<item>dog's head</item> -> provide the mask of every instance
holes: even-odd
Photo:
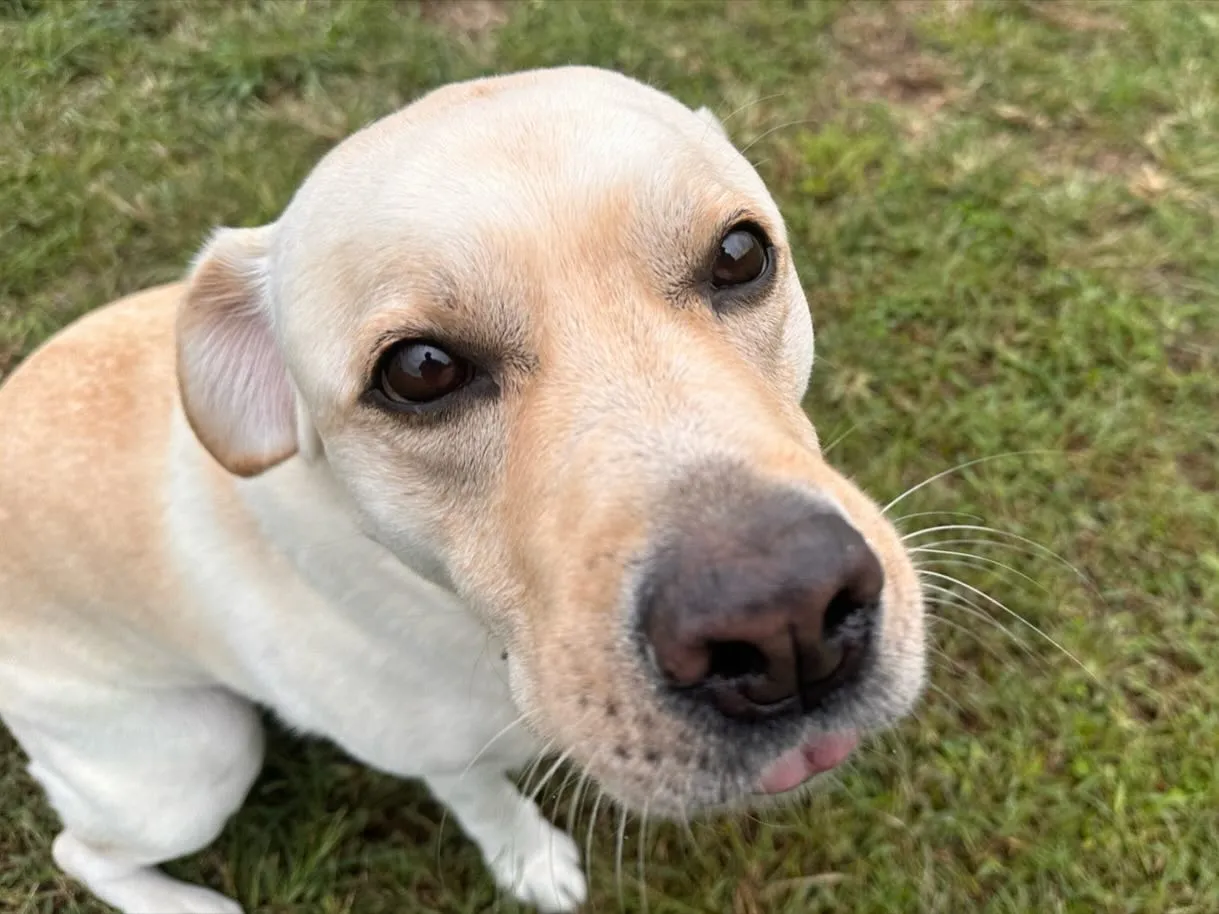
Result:
[[[755,794],[784,792],[843,759],[860,733],[887,725],[910,708],[922,684],[924,661],[922,602],[912,563],[879,507],[824,461],[801,403],[813,359],[813,330],[780,213],[762,182],[712,118],[619,74],[564,67],[448,86],[352,136],[322,160],[276,223],[261,228],[218,232],[195,265],[179,321],[179,372],[184,409],[204,446],[234,474],[254,475],[294,455],[322,463],[348,490],[371,537],[451,587],[475,609],[508,649],[514,697],[532,728],[584,766],[620,801],[661,813],[738,803]]]

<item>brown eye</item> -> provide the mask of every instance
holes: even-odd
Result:
[[[765,273],[770,259],[767,242],[758,230],[748,227],[738,227],[728,232],[720,242],[719,250],[712,269],[712,284],[715,288],[720,289],[743,285],[755,281]]]
[[[473,367],[467,362],[448,353],[436,346],[425,342],[406,342],[394,347],[383,361],[378,382],[381,391],[391,401],[402,404],[425,403],[439,399],[458,390],[473,378]]]

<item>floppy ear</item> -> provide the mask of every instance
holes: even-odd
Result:
[[[297,453],[297,398],[274,338],[267,289],[267,254],[273,225],[249,229],[219,229],[196,258],[177,317],[177,371],[180,396],[188,422],[207,451],[227,470],[242,477],[256,476]]]
[[[731,140],[721,121],[708,107],[704,106],[696,109],[695,114],[717,131],[723,138]]]

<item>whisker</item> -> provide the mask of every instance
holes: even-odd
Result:
[[[578,816],[584,797],[584,792],[592,781],[591,770],[596,763],[599,751],[592,756],[587,765],[583,767],[583,771],[574,791],[568,807],[567,826],[566,830],[570,834],[574,834],[578,825]]]
[[[729,121],[750,108],[767,101],[783,97],[786,93],[775,93],[752,100],[741,105],[726,116],[720,119],[721,123],[726,126]]]
[[[968,518],[980,522],[984,519],[981,516],[967,512],[943,510],[938,510],[934,511],[923,511],[907,514],[893,519],[893,524],[899,524],[905,521],[920,517],[937,516],[960,517]]]
[[[688,807],[684,799],[680,805],[679,822],[683,834],[693,849],[698,850],[698,845],[697,838],[694,833]],[[692,777],[687,780],[693,782]]]
[[[950,693],[932,682],[928,682],[927,685],[928,690],[932,691],[952,705],[956,711],[963,715],[969,715],[968,709],[963,705]]]
[[[442,850],[444,830],[447,822],[447,818],[449,811],[447,805],[441,803],[441,818],[437,830],[434,845],[436,872],[441,875],[441,881],[442,887],[444,882],[443,877],[443,855]]]
[[[743,818],[765,828],[769,828],[774,827],[772,823],[760,817],[759,813],[768,813],[775,810],[769,807],[762,810],[747,810],[742,813]]]
[[[946,587],[932,583],[924,583],[924,587],[941,595],[935,605],[945,608],[951,608],[959,610],[970,616],[978,619],[1009,638],[1031,655],[1035,654],[1031,647],[1014,632],[1006,627],[992,615],[984,610],[966,596]],[[945,617],[932,614],[931,618],[941,622],[950,622]],[[980,641],[980,636],[967,628],[963,628]]]
[[[602,802],[605,796],[604,788],[598,785],[596,798],[590,816],[587,830],[585,852],[585,865],[586,881],[591,883],[591,867],[593,840],[595,827]]]
[[[939,596],[932,605],[944,609],[960,610],[967,615],[980,619],[1015,642],[1018,647],[1031,656],[1036,654],[1029,645],[1014,632],[1000,624],[998,620],[981,610],[973,603],[957,599],[949,600]],[[932,613],[928,615],[928,622],[947,627],[968,636],[996,659],[1000,659],[1000,654],[982,635],[968,626],[940,614]]]
[[[528,796],[529,802],[537,802],[537,797],[545,786],[554,775],[564,764],[572,754],[573,750],[569,749],[560,754],[545,776],[541,779]]]
[[[968,672],[964,668],[956,659],[952,657],[943,650],[932,645],[928,645],[927,650],[928,660],[938,658],[942,663],[934,664],[934,668],[947,670],[955,675],[958,671],[964,675]]]
[[[1006,538],[995,539],[984,537],[950,537],[919,544],[916,548],[954,546],[985,546],[1021,555],[1052,559],[1058,566],[1068,570],[1095,596],[1104,603],[1104,598],[1086,574],[1049,549],[1034,541],[1027,541],[1016,534],[987,527],[981,529]],[[970,553],[976,557],[981,558],[977,553]]]
[[[469,772],[493,745],[497,741],[513,729],[525,722],[529,714],[524,712],[493,736],[471,760],[466,766],[462,773],[463,778]]]
[[[646,840],[649,808],[650,800],[643,805],[641,817],[641,825],[638,840],[638,871],[640,898],[640,907],[643,914],[648,914],[649,908],[649,901],[646,878],[646,852],[647,844]]]
[[[830,451],[841,443],[857,430],[859,424],[853,424],[845,431],[838,435],[822,448],[822,455],[828,455]]]
[[[942,616],[932,616],[928,621],[936,626],[944,626],[966,636],[994,660],[1002,662],[1003,658],[997,649],[977,632],[967,626]],[[942,666],[956,676],[962,676],[986,682],[976,670],[962,663],[946,651],[928,644],[927,651],[947,662],[948,666]],[[996,628],[1013,641],[1018,649],[1034,660],[1040,659],[1030,647],[1013,633],[996,624],[994,619],[988,619]],[[966,607],[958,606],[956,608],[968,611]]]
[[[627,810],[624,806],[621,810],[619,826],[617,832],[615,864],[615,869],[618,900],[620,910],[625,910],[625,898],[623,882],[623,856],[624,850]]]
[[[971,592],[1005,612],[1037,634],[1047,642],[1076,664],[1095,681],[1100,681],[1096,675],[1074,654],[1040,628],[1021,615],[979,589],[948,575],[932,571],[921,571],[920,575],[932,576],[950,582]]]
[[[555,740],[550,738],[536,756],[528,768],[523,778],[518,781],[518,788],[522,793],[526,793],[533,778],[555,744]]]
[[[579,767],[568,766],[568,770],[558,789],[550,810],[549,818],[553,819],[557,817],[562,801],[563,795],[568,785],[572,782],[573,778],[578,779],[580,771]]]
[[[982,457],[972,459],[940,472],[907,489],[882,508],[882,514],[886,514],[895,506],[911,495],[925,487],[945,477],[977,465],[1001,459],[1039,454],[1062,453],[1054,450],[1030,450],[1024,451],[1010,452]]]
[[[1086,574],[1049,547],[1027,537],[1008,531],[984,525],[966,524],[952,524],[950,525],[939,525],[912,532],[900,537],[903,542],[934,533],[945,532],[957,532],[986,533],[1008,539],[1029,546],[1038,554],[1050,558],[1072,572],[1092,593],[1104,602],[1104,598]]]
[[[960,565],[986,571],[991,567],[997,567],[1017,576],[1042,592],[1048,594],[1052,593],[1045,585],[1028,575],[1003,562],[984,556],[952,550],[948,550],[926,546],[919,546],[908,551],[912,554],[925,554],[948,557],[927,560],[924,565]]]
[[[820,119],[817,118],[803,118],[784,122],[768,129],[740,149],[740,153],[743,155],[752,147],[776,132],[792,127],[815,123]]]

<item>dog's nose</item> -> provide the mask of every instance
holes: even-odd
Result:
[[[729,718],[747,720],[803,713],[823,707],[829,697],[857,679],[865,666],[885,580],[880,561],[857,530],[837,513],[784,492],[748,506],[743,516],[716,511],[704,526],[678,534],[652,565],[642,592],[641,621],[655,663],[670,687],[710,702]]]

